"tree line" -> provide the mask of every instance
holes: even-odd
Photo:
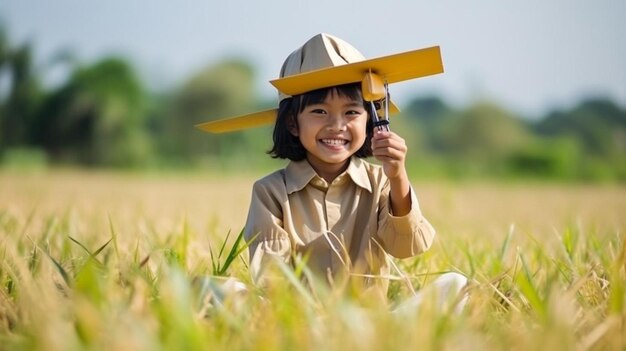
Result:
[[[240,114],[275,105],[273,101],[260,101],[254,91],[255,74],[253,65],[245,59],[227,59],[204,68],[170,91],[149,92],[130,63],[121,57],[107,57],[84,65],[71,60],[58,60],[54,64],[65,66],[70,73],[65,81],[52,88],[42,85],[42,73],[34,66],[34,51],[29,43],[15,44],[10,42],[5,30],[0,29],[0,158],[5,165],[21,158],[35,158],[51,164],[67,164],[94,167],[118,167],[127,168],[158,167],[162,168],[212,166],[237,163],[243,167],[264,162],[263,152],[270,147],[271,127],[217,136],[194,130],[193,125],[207,120]],[[415,175],[454,177],[529,177],[580,180],[626,181],[626,110],[607,98],[585,98],[572,108],[556,110],[534,118],[523,118],[501,106],[488,101],[482,101],[457,109],[438,96],[415,96],[404,108],[400,116],[394,118],[392,125],[405,137],[411,149],[409,164]]]

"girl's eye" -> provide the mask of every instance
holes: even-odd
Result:
[[[363,112],[355,110],[350,110],[346,112],[346,115],[353,116],[358,116],[362,114]]]
[[[326,114],[326,111],[322,109],[314,109],[310,111],[312,112],[310,113],[317,114]]]

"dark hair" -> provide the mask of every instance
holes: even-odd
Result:
[[[299,161],[306,158],[306,150],[300,141],[299,137],[293,135],[289,130],[291,126],[298,127],[297,120],[297,115],[303,111],[306,107],[314,104],[323,103],[328,95],[332,92],[336,93],[340,96],[346,97],[356,101],[363,101],[364,107],[368,114],[368,118],[366,126],[366,136],[364,144],[356,151],[354,155],[361,158],[372,156],[371,141],[373,134],[373,127],[371,119],[371,109],[369,103],[364,103],[359,82],[349,84],[320,89],[298,95],[282,100],[279,105],[276,122],[274,127],[273,136],[273,147],[268,153],[274,158],[288,159],[294,161]]]

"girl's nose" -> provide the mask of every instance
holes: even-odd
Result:
[[[331,131],[335,132],[344,131],[346,128],[346,124],[343,117],[339,114],[332,114],[329,116],[329,120],[327,126],[328,130]]]

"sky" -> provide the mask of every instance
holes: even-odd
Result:
[[[436,1],[408,0],[375,1],[369,0],[266,0],[262,1],[226,0],[106,0],[0,0],[0,17],[13,43],[31,42],[37,64],[50,82],[55,82],[55,70],[45,70],[47,62],[59,52],[69,49],[83,63],[93,62],[107,55],[120,55],[130,60],[148,86],[155,90],[175,87],[204,67],[230,57],[245,57],[257,68],[258,93],[263,97],[273,97],[276,92],[267,81],[277,77],[284,58],[311,37],[322,32],[333,34],[352,44],[368,58],[437,45],[441,47],[445,70],[444,74],[392,85],[391,92],[400,107],[415,96],[438,95],[453,105],[465,105],[478,100],[491,100],[530,119],[557,108],[570,108],[585,97],[607,97],[626,107],[626,1],[620,0],[530,0],[513,2],[500,0],[466,1],[440,0]]]

